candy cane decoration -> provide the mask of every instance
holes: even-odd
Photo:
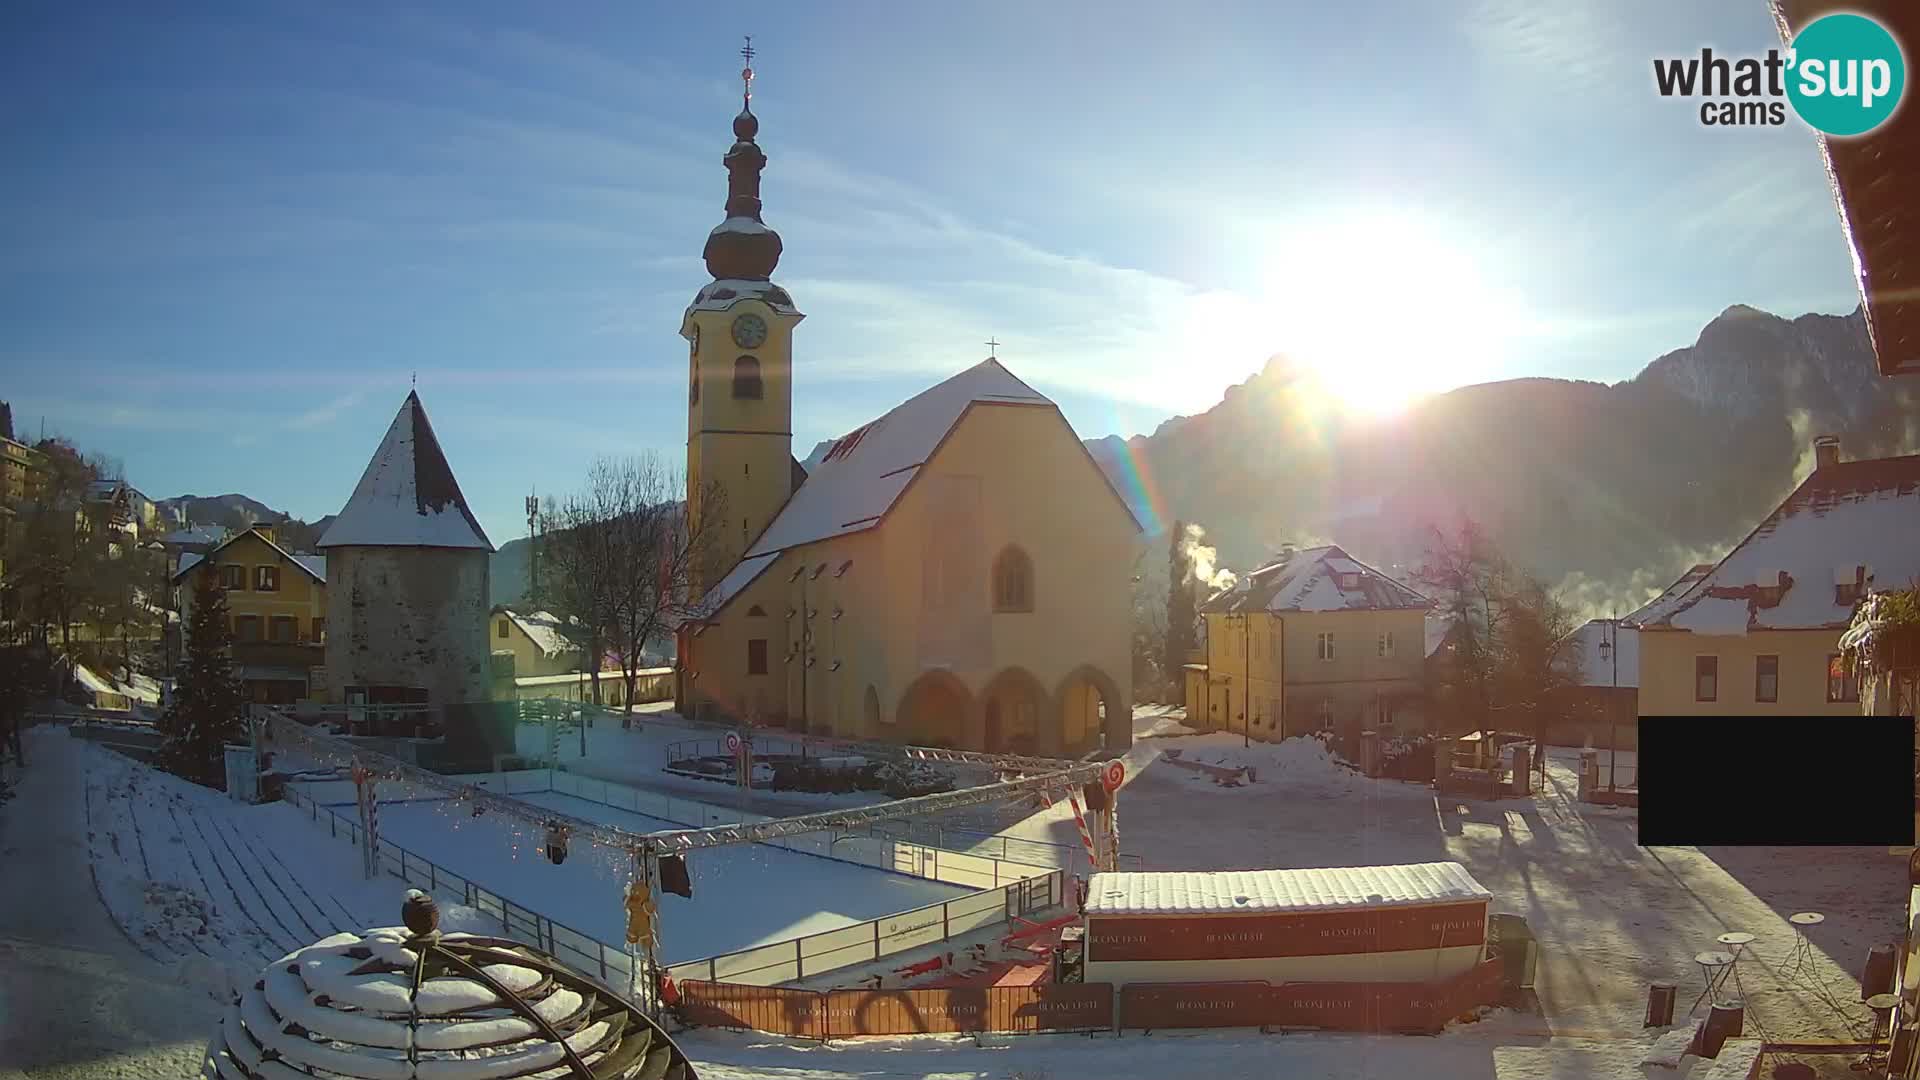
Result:
[[[1089,862],[1092,872],[1099,872],[1101,868],[1095,853],[1095,844],[1081,809],[1078,793],[1069,789],[1068,798]]]

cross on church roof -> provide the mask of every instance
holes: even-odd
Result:
[[[746,35],[744,47],[739,51],[745,62],[741,75],[743,80],[743,100],[750,101],[751,97],[751,86],[754,74],[751,64],[755,51],[751,44],[751,35]]]
[[[996,340],[990,338],[986,343],[990,349],[990,358],[997,359],[997,348],[1000,343]]]

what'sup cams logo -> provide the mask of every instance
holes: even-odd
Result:
[[[1899,106],[1905,89],[1906,64],[1900,45],[1880,23],[1859,14],[1841,13],[1824,16],[1803,27],[1786,50],[1770,49],[1764,57],[1726,58],[1704,47],[1698,56],[1654,59],[1655,86],[1662,97],[1700,98],[1699,119],[1704,126],[1775,126],[1785,124],[1788,107],[1811,127],[1830,136],[1846,137],[1868,133],[1885,123]]]

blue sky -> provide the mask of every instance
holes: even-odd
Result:
[[[1776,43],[1764,4],[1559,0],[1311,4],[1009,3],[319,5],[267,2],[197,5],[9,4],[0,52],[6,166],[0,175],[0,391],[29,435],[40,425],[123,460],[131,481],[154,497],[239,491],[310,519],[339,509],[417,371],[420,391],[470,501],[498,544],[522,533],[521,496],[574,487],[595,454],[682,450],[685,435],[683,308],[706,279],[699,250],[722,210],[742,33],[754,34],[767,220],[786,241],[778,279],[809,316],[797,334],[796,453],[981,358],[992,335],[1007,366],[1058,400],[1083,437],[1149,431],[1170,414],[1202,410],[1282,350],[1344,382],[1433,389],[1519,375],[1622,380],[1735,302],[1783,313],[1852,310],[1850,266],[1811,135],[1804,127],[1713,129],[1652,90],[1653,56],[1758,51]]]

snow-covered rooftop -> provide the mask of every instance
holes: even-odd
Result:
[[[580,652],[580,647],[568,639],[563,632],[564,623],[557,615],[545,610],[525,614],[502,608],[502,612],[550,659],[568,652]]]
[[[1403,865],[1216,872],[1098,872],[1091,877],[1085,911],[1090,916],[1215,914],[1293,912],[1358,907],[1391,907],[1491,899],[1491,893],[1477,882],[1458,861]]]
[[[1714,564],[1704,563],[1692,566],[1659,595],[1639,608],[1623,617],[1622,622],[1630,626],[1637,626],[1663,618],[1672,611],[1691,587],[1712,570]]]
[[[1431,609],[1432,600],[1378,570],[1355,560],[1335,544],[1300,550],[1282,560],[1255,570],[1243,580],[1244,587],[1219,592],[1202,606],[1208,612],[1270,611],[1275,612],[1321,612],[1343,610]]]
[[[1656,618],[1641,620],[1644,627],[1741,636],[1754,629],[1844,629],[1850,622],[1858,599],[1875,586],[1896,587],[1920,577],[1920,454],[1900,457],[1834,463],[1817,469],[1743,541]],[[1836,567],[1853,567],[1861,589],[1843,591],[1836,584]]]
[[[1624,622],[1616,627],[1611,619],[1592,619],[1569,635],[1570,649],[1580,665],[1579,684],[1592,687],[1638,688],[1638,630]],[[1600,647],[1603,641],[1612,641],[1617,652],[1603,656]]]
[[[764,555],[744,558],[708,592],[705,602],[705,615],[715,614],[738,593],[752,583],[760,574],[777,560],[777,552]]]
[[[321,548],[349,546],[397,546],[495,550],[466,503],[416,393],[410,392],[368,465],[353,494],[320,541]]]
[[[688,314],[697,311],[725,311],[743,299],[759,300],[781,314],[799,314],[791,296],[781,287],[767,280],[735,279],[716,279],[702,288],[687,309]],[[725,223],[713,232],[728,231]]]
[[[916,473],[968,409],[977,402],[1052,406],[1052,402],[1007,371],[997,360],[988,359],[912,397],[878,419],[837,440],[747,554],[749,558],[873,527],[889,510]]]
[[[243,537],[252,535],[270,547],[282,557],[307,573],[316,581],[325,584],[326,558],[321,555],[292,553],[255,528],[229,535],[204,556],[196,553],[184,553],[171,579],[175,583],[180,581],[205,558],[211,558]]]
[[[185,546],[218,544],[228,536],[228,530],[221,526],[210,525],[176,530],[161,537],[162,545]]]

